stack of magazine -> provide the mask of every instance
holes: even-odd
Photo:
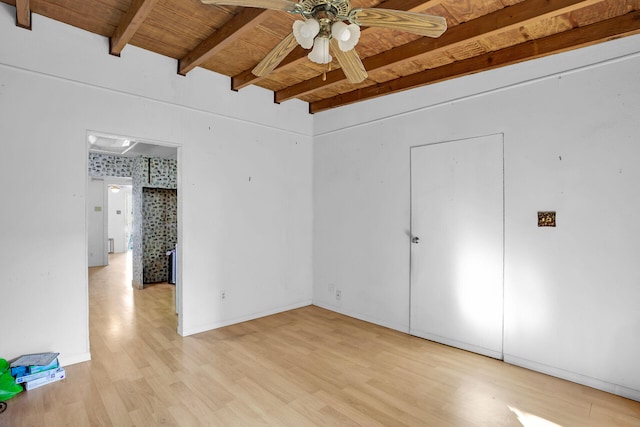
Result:
[[[38,353],[36,354],[30,354],[21,356],[11,362],[10,366],[11,370],[11,375],[15,377],[16,383],[24,385],[25,390],[31,390],[50,383],[64,379],[66,374],[64,368],[59,366],[58,357],[59,353]]]

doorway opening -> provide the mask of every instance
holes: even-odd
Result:
[[[179,195],[177,186],[178,164],[178,146],[164,143],[145,141],[137,138],[92,131],[87,131],[88,163],[88,190],[87,203],[89,267],[110,266],[110,260],[117,260],[114,265],[127,270],[120,272],[127,277],[132,287],[140,291],[156,284],[171,285],[173,289],[171,293],[172,303],[180,325],[180,276],[177,262],[179,219],[177,214]],[[149,198],[149,194],[172,194],[170,202]]]
[[[107,178],[106,182],[107,188],[107,225],[108,245],[107,249],[109,254],[130,252],[133,248],[133,209],[132,184],[130,178]]]

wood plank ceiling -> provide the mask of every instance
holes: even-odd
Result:
[[[32,29],[31,12],[110,38],[110,54],[126,56],[126,45],[133,45],[177,60],[177,73],[184,75],[199,67],[229,76],[232,90],[239,90],[251,84],[273,91],[275,103],[297,98],[308,103],[310,114],[352,103],[532,59],[640,33],[640,0],[386,0],[351,0],[352,7],[376,7],[426,13],[445,17],[449,28],[440,38],[434,39],[382,28],[364,28],[356,50],[369,74],[368,79],[358,85],[349,83],[335,60],[327,66],[313,63],[306,58],[309,51],[296,47],[272,73],[262,78],[253,75],[250,70],[275,46],[290,33],[293,21],[299,17],[285,12],[241,7],[205,5],[198,0],[1,0],[16,7],[16,26]]]

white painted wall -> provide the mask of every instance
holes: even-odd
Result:
[[[303,103],[272,104],[272,93],[254,87],[237,93],[229,90],[229,79],[197,68],[186,77],[177,75],[175,61],[127,45],[120,58],[108,55],[108,40],[33,14],[33,32],[15,27],[13,6],[0,4],[0,88],[0,179],[7,184],[0,207],[0,264],[1,278],[0,323],[3,327],[0,357],[8,358],[34,351],[60,351],[62,365],[89,359],[87,276],[87,150],[85,140],[87,129],[179,145],[179,214],[183,224],[179,231],[182,304],[179,332],[189,334],[233,322],[311,303],[312,294],[312,137],[312,119]],[[229,299],[222,305],[218,293],[225,288]]]
[[[321,113],[315,116],[314,175],[314,304],[407,332],[409,325],[410,146],[499,133],[504,133],[505,159],[505,360],[640,400],[640,309],[640,238],[640,169],[636,163],[640,155],[640,35],[572,52]],[[558,228],[538,229],[535,216],[539,210],[557,210]],[[343,291],[339,302],[329,290],[331,286]]]

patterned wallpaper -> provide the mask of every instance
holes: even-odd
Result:
[[[152,158],[139,157],[134,159],[132,166],[133,196],[134,223],[133,228],[133,281],[140,285],[167,281],[168,273],[167,251],[175,246],[177,242],[177,196],[176,202],[172,204],[173,213],[168,216],[164,213],[161,204],[155,203],[144,203],[144,189],[152,188],[177,189],[177,161],[172,159]],[[175,229],[175,236],[171,233],[163,233],[159,236],[154,236],[156,229],[155,224],[164,217],[173,222],[169,227]],[[136,221],[135,218],[141,218],[143,221]]]
[[[123,177],[132,177],[132,166],[134,159],[132,158],[94,153],[89,153],[88,172],[90,176],[100,176]]]
[[[142,187],[159,188],[164,188],[173,189],[177,188],[177,161],[173,159],[155,158],[148,158],[140,157],[134,159],[134,163],[132,167],[132,175],[134,182],[138,182]]]
[[[150,161],[151,180],[150,181],[149,187],[174,189],[177,188],[177,160],[160,158],[152,158]]]
[[[132,177],[133,217],[134,215],[132,260],[133,268],[133,282],[140,285],[167,281],[168,273],[168,259],[165,253],[174,247],[177,242],[177,161],[173,159],[137,157],[132,158],[94,153],[89,153],[89,176]],[[173,200],[166,199],[160,202],[149,199],[145,205],[143,190],[148,188],[170,189],[173,194]],[[162,222],[165,227],[158,227]]]
[[[116,156],[97,153],[89,153],[88,174],[92,176],[132,177],[134,182],[143,187],[177,189],[177,161],[174,159],[156,158],[136,157],[138,158]],[[151,176],[149,179],[149,172]]]
[[[144,216],[142,237],[143,259],[143,283],[155,283],[167,281],[169,273],[167,252],[173,249],[177,242],[177,191],[173,189],[143,188],[143,208]]]

